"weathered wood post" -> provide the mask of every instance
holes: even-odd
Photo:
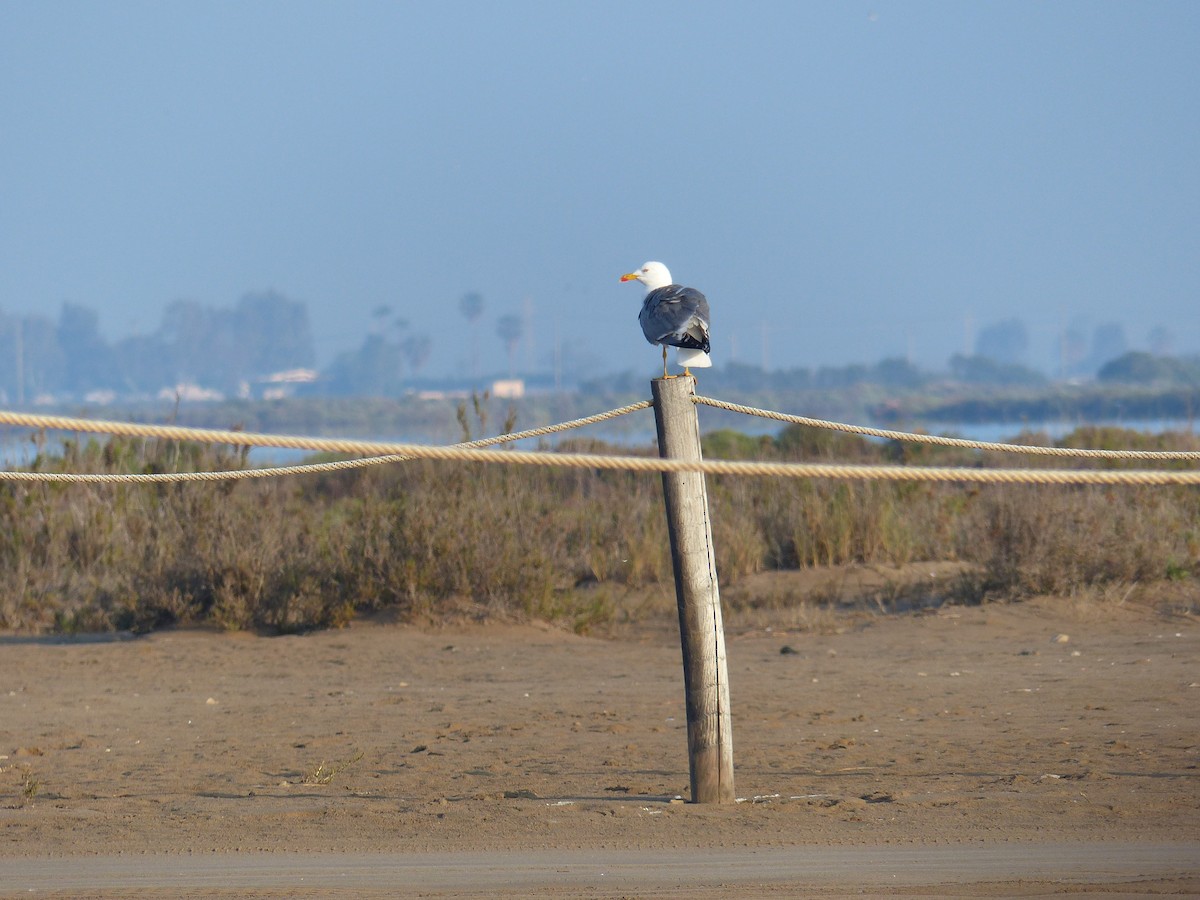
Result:
[[[685,682],[689,761],[692,801],[700,804],[735,801],[733,772],[732,733],[726,655],[707,493],[703,472],[664,472],[662,476],[678,606]],[[653,380],[652,387],[660,454],[663,458],[701,460],[701,450],[698,417],[694,402],[695,378],[682,376]]]

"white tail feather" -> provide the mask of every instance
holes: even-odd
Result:
[[[681,367],[692,368],[704,368],[712,366],[711,359],[708,353],[698,349],[677,348],[676,353],[676,364]]]

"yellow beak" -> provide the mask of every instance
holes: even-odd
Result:
[[[640,273],[635,272],[625,274],[620,277],[620,282],[626,282],[638,279]]]

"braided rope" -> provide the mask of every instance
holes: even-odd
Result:
[[[288,466],[206,472],[179,473],[84,474],[0,471],[0,480],[102,483],[111,481],[142,482],[229,481],[340,471],[399,462],[413,458],[409,455],[388,454],[363,458]],[[273,438],[269,435],[114,422],[21,414],[0,411],[0,424],[16,424],[53,430],[67,430],[219,443],[232,443],[243,446],[261,446],[309,449],[291,444],[276,444],[274,440],[307,442],[320,439],[296,438]],[[482,448],[552,434],[592,424],[651,407],[653,401],[641,401],[630,405],[566,422],[461,443],[453,446],[467,448]],[[228,441],[223,437],[231,434],[241,436],[237,441]],[[338,443],[362,444],[354,441]],[[64,423],[78,423],[72,427]]]
[[[570,422],[448,447],[380,442],[265,435],[245,432],[101,421],[0,411],[0,423],[49,429],[82,431],[249,446],[267,446],[335,452],[382,454],[371,460],[354,460],[266,469],[187,473],[115,474],[87,474],[2,471],[0,480],[101,483],[212,481],[328,471],[415,458],[650,472],[697,472],[716,475],[1018,484],[1200,485],[1200,471],[1127,471],[995,469],[729,461],[701,461],[589,454],[565,454],[511,450],[501,453],[483,449],[489,445],[551,433],[610,418],[651,406],[648,400],[636,404]]]
[[[824,429],[904,441],[973,449],[1062,457],[1155,460],[1200,460],[1200,451],[1157,451],[1078,449],[999,443],[895,431],[823,420],[765,410],[700,396],[694,396],[694,402],[715,408],[795,424]]]
[[[999,483],[1009,484],[1200,485],[1200,471],[1134,471],[991,469],[790,463],[711,460],[690,460],[586,454],[565,454],[512,450],[500,453],[482,448],[390,444],[396,455],[406,458],[650,472],[694,472],[719,475],[941,482]],[[184,473],[188,478],[170,474],[131,475],[115,474],[70,474],[27,472],[0,472],[0,480],[106,483],[129,483],[150,481],[217,480],[237,473]]]

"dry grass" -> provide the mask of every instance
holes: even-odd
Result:
[[[330,785],[336,777],[362,759],[365,755],[363,751],[357,751],[350,756],[342,760],[329,763],[323,760],[303,777],[301,783],[307,785]]]
[[[0,487],[0,627],[30,630],[146,630],[174,623],[213,623],[227,628],[284,631],[339,626],[358,613],[388,610],[408,621],[462,614],[555,620],[583,632],[629,612],[621,598],[648,586],[670,586],[671,571],[658,477],[628,473],[411,462],[396,466],[290,479],[139,487],[7,483]],[[726,587],[763,572],[857,565],[880,569],[928,561],[956,564],[961,574],[933,585],[873,588],[881,608],[1020,597],[1043,593],[1096,597],[1154,584],[1194,589],[1200,569],[1200,492],[1183,488],[1088,488],[1000,487],[713,478],[710,487],[719,572]],[[776,438],[750,438],[725,432],[707,438],[708,456],[979,464],[979,457],[963,451],[895,446],[792,427]],[[245,466],[244,454],[185,445],[114,440],[67,446],[61,456],[39,458],[33,466],[44,470],[129,472]],[[1094,431],[1065,439],[1097,446],[1194,447],[1197,440]],[[801,608],[840,600],[814,587],[802,596],[730,599],[734,604]],[[988,464],[1031,464],[1024,460],[988,460]]]

